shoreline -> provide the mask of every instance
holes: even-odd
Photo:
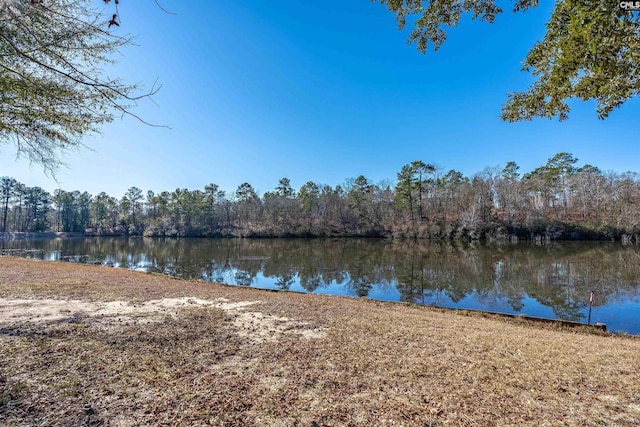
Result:
[[[0,295],[4,311],[13,299],[19,312],[37,301],[77,304],[62,308],[61,317],[46,320],[41,307],[34,307],[41,320],[0,321],[0,355],[6,362],[0,369],[0,423],[26,425],[42,419],[53,425],[77,425],[87,421],[92,425],[317,425],[345,426],[368,425],[531,425],[636,425],[640,423],[638,338],[532,324],[528,321],[376,301],[314,294],[285,293],[171,278],[132,271],[0,256]],[[120,307],[121,312],[106,313],[106,307]]]
[[[500,317],[517,321],[524,321],[536,324],[546,324],[553,325],[564,328],[573,328],[592,329],[595,331],[601,331],[613,334],[620,334],[630,336],[637,336],[631,333],[615,331],[609,332],[606,323],[598,322],[589,323],[558,318],[543,317],[521,313],[511,313],[477,309],[427,305],[416,303],[371,298],[365,297],[372,300],[394,304],[414,305],[420,307],[427,307],[433,309],[485,316]],[[59,260],[46,260],[46,262],[70,262],[81,265],[86,265],[100,267],[112,267],[114,266],[91,262],[87,262],[89,255],[78,255],[76,256],[66,256]],[[7,250],[0,249],[0,256],[14,256],[24,258],[25,253],[36,252],[40,250],[11,249]],[[255,287],[250,285],[248,288],[271,292],[282,292],[286,293],[290,292],[304,294],[313,294],[314,292],[292,290],[290,289],[279,289]],[[189,280],[160,273],[138,270],[134,270],[147,274],[156,275],[173,278],[180,280]],[[241,285],[235,285],[212,282],[222,286],[237,286],[244,287]],[[339,297],[344,295],[326,294],[332,296]],[[39,258],[29,258],[37,260]]]
[[[526,229],[515,234],[503,233],[495,235],[488,235],[483,238],[434,237],[400,234],[395,234],[389,231],[378,235],[364,234],[320,233],[316,234],[304,233],[287,233],[283,234],[273,233],[259,233],[253,232],[236,234],[229,232],[222,232],[211,235],[141,235],[121,233],[111,234],[99,234],[95,232],[0,232],[0,241],[78,238],[147,238],[188,239],[192,238],[215,239],[331,239],[335,238],[352,239],[388,239],[402,241],[426,241],[434,243],[470,244],[478,242],[487,244],[500,243],[532,242],[539,244],[554,242],[620,242],[626,245],[640,245],[640,236],[636,233],[620,231],[613,233],[609,231],[600,233],[587,230],[580,232],[540,232],[536,229]]]

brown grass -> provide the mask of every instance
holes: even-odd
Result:
[[[186,306],[152,319],[148,313],[116,317],[110,323],[87,312],[69,311],[69,317],[53,321],[25,321],[0,324],[0,425],[83,425],[138,426],[147,425],[300,426],[640,426],[640,343],[639,339],[552,328],[484,316],[350,298],[275,292],[176,279],[123,270],[0,257],[0,297],[6,301],[19,298],[51,298],[85,301],[128,301],[133,305],[159,299],[189,297],[228,302],[262,301],[233,311],[217,307]],[[266,334],[273,339],[253,339],[252,334]],[[251,317],[255,322],[237,322]],[[304,331],[323,332],[305,335]]]

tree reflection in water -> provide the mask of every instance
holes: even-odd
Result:
[[[87,255],[88,262],[114,265],[120,267],[142,269],[189,279],[202,279],[239,285],[347,295],[363,297],[373,295],[377,298],[422,304],[527,314],[581,321],[586,319],[590,291],[595,290],[595,310],[624,303],[638,303],[637,316],[640,324],[640,261],[640,248],[607,242],[568,242],[539,245],[531,243],[492,245],[431,244],[421,241],[389,241],[377,239],[222,239],[110,238],[100,237],[6,242],[7,249],[35,249],[41,252],[26,252],[28,256],[58,260],[75,255]],[[593,320],[598,321],[596,311]]]

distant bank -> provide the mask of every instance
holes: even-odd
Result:
[[[382,238],[404,240],[420,240],[432,242],[467,242],[478,241],[487,243],[529,241],[540,243],[554,241],[619,241],[623,243],[640,245],[640,232],[623,230],[610,227],[596,228],[570,223],[551,222],[547,224],[540,223],[530,227],[517,227],[511,230],[494,224],[472,229],[456,229],[452,228],[414,231],[402,230],[384,230],[377,232],[359,233],[328,231],[318,233],[300,232],[275,232],[268,230],[257,231],[253,230],[226,229],[212,233],[159,233],[145,232],[141,234],[131,234],[123,230],[104,232],[89,229],[85,232],[80,231],[70,232],[0,232],[0,241],[66,238],[81,237],[168,237],[172,238],[189,237],[220,238]]]

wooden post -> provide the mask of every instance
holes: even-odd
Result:
[[[593,299],[594,293],[592,290],[590,294],[590,299],[589,304],[590,304],[589,308],[588,321],[589,326],[591,323],[591,316],[593,304]]]

